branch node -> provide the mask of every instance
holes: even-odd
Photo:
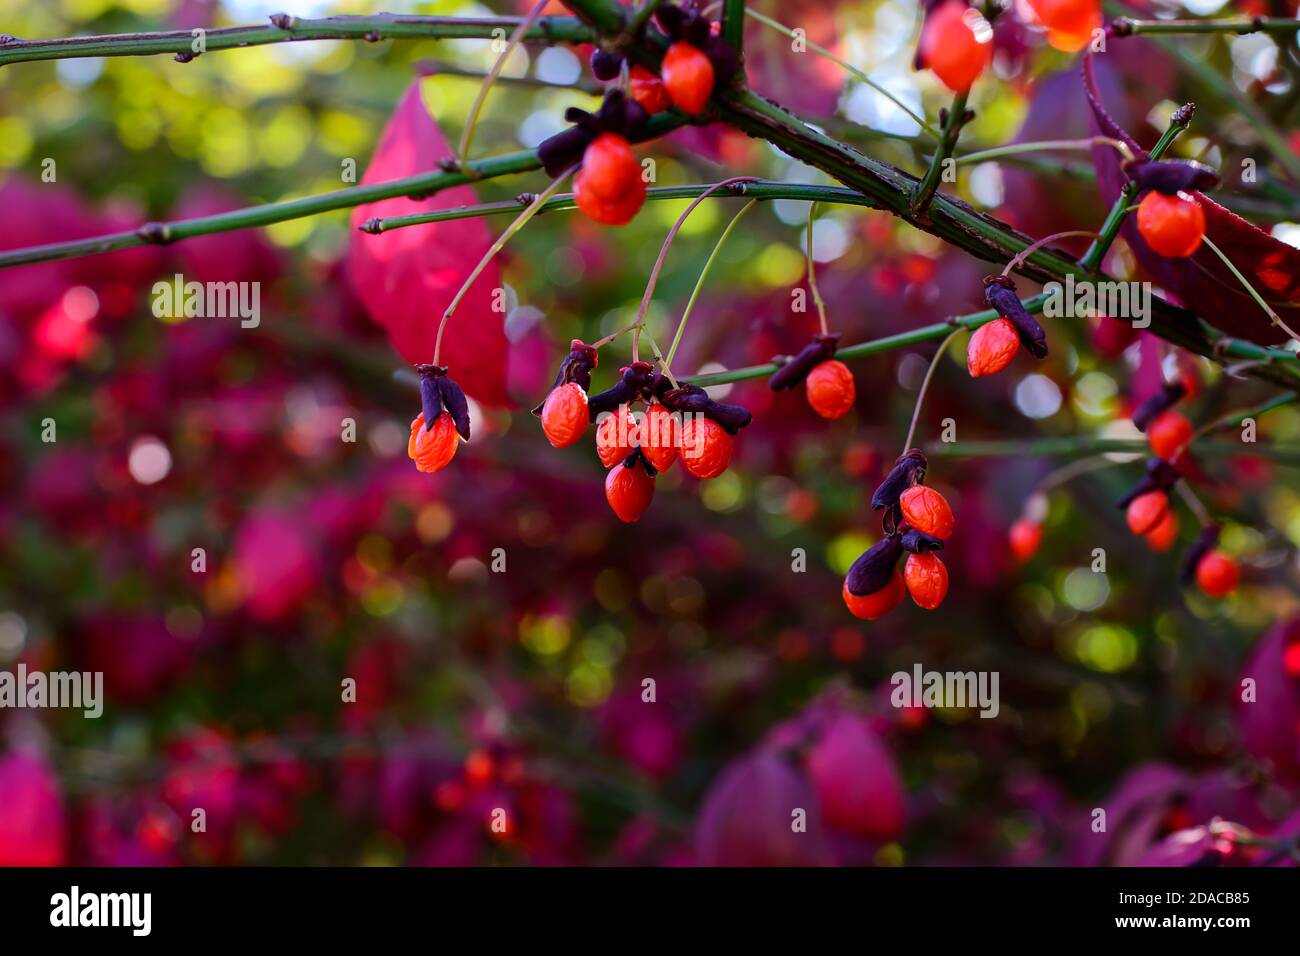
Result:
[[[1134,34],[1134,22],[1131,18],[1125,17],[1121,17],[1112,21],[1111,26],[1111,34],[1115,37],[1128,37]]]
[[[169,243],[172,239],[171,233],[167,224],[159,222],[150,222],[142,225],[136,230],[136,234],[146,243],[160,245]]]
[[[380,31],[373,30],[365,33],[362,38],[367,42],[372,43],[380,42],[383,39]]]
[[[1185,129],[1189,126],[1197,108],[1196,102],[1188,102],[1179,107],[1171,116],[1170,121],[1171,125]]]
[[[382,221],[379,217],[371,217],[363,222],[358,228],[361,232],[374,235],[380,234],[383,230]]]
[[[293,29],[295,22],[295,18],[287,13],[277,13],[271,15],[269,19],[272,25],[279,29],[288,31]]]
[[[514,197],[516,202],[521,206],[524,207],[530,206],[537,198],[537,194],[530,192],[522,192]]]
[[[174,54],[174,60],[178,63],[188,63],[195,59],[199,54],[189,51],[181,51]]]
[[[458,159],[452,155],[438,160],[437,165],[440,170],[447,173],[456,173],[461,171],[461,165]]]
[[[21,42],[19,37],[6,34],[0,34],[0,47],[8,44]]]

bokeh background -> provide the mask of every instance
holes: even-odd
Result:
[[[566,212],[540,216],[505,249],[502,408],[475,403],[475,438],[441,474],[418,475],[404,452],[418,402],[397,349],[356,288],[348,248],[366,242],[343,212],[178,244],[0,271],[0,667],[105,672],[105,715],[0,710],[0,864],[1087,864],[1283,862],[1300,829],[1300,655],[1295,548],[1300,542],[1296,408],[1260,418],[1260,444],[1204,458],[1197,484],[1246,574],[1235,596],[1215,602],[1177,585],[1178,554],[1194,537],[1190,514],[1175,550],[1155,556],[1127,532],[1113,501],[1141,472],[1136,462],[1098,470],[1053,491],[1039,554],[1017,567],[1005,537],[1037,483],[1065,458],[965,456],[963,442],[1081,436],[1136,437],[1126,414],[1169,373],[1200,383],[1188,412],[1198,423],[1271,394],[1116,323],[1053,321],[1051,358],[973,383],[964,373],[964,339],[938,366],[919,437],[933,443],[943,417],[956,419],[959,442],[934,450],[929,481],[954,503],[950,596],[935,613],[906,605],[872,625],[849,617],[839,597],[842,574],[879,531],[869,494],[899,451],[932,344],[855,361],[858,407],[835,424],[817,419],[798,392],[772,396],[760,380],[716,391],[755,412],[728,473],[705,484],[670,470],[643,520],[626,527],[609,512],[593,441],[553,451],[531,414],[573,336],[591,340],[629,321],[663,236],[685,203],[657,202],[620,230]],[[0,249],[38,244],[342,188],[345,160],[365,171],[389,116],[417,74],[427,111],[453,144],[491,53],[483,41],[300,43],[210,54],[182,66],[165,55],[0,66]],[[1289,134],[1300,102],[1294,41],[1219,36],[1126,44],[1103,64],[1111,111],[1147,144],[1186,98],[1203,106],[1175,153],[1230,167],[1261,149],[1231,96],[1250,96]],[[823,208],[812,243],[832,328],[859,342],[979,308],[983,265],[878,212]],[[804,203],[762,204],[723,248],[676,363],[682,374],[763,362],[806,343],[816,318],[791,312],[791,290],[804,287]],[[912,170],[924,167],[913,121],[871,89],[750,23],[748,69],[756,87],[874,155]],[[975,87],[972,146],[1088,134],[1076,63],[1011,14],[998,20],[996,72]],[[920,15],[911,1],[755,0],[754,7],[806,32],[933,117],[949,96],[910,64]],[[259,22],[268,14],[372,13],[372,3],[0,0],[0,31],[29,38]],[[1034,235],[1097,225],[1103,207],[1086,153],[962,168],[957,193]],[[566,106],[595,107],[585,50],[528,46],[513,58],[475,134],[476,156],[529,148],[560,128]],[[820,183],[821,175],[736,132],[712,126],[650,144],[660,186],[745,174]],[[504,219],[427,226],[395,233],[430,256],[422,286],[389,295],[406,320],[432,322]],[[919,662],[931,670],[998,670],[1000,716],[890,707],[888,675]],[[179,272],[188,279],[261,282],[260,327],[219,319],[157,320],[149,308],[151,284]],[[670,253],[650,317],[663,342],[737,199],[702,203]],[[1299,233],[1296,194],[1284,187],[1250,209],[1252,219],[1285,239]],[[459,190],[448,204],[503,199],[546,185],[539,172]],[[527,9],[451,2],[389,5],[393,12],[478,15]],[[1294,13],[1294,4],[1196,2],[1158,11]],[[1270,689],[1252,709],[1234,707],[1240,674]],[[627,353],[622,341],[603,354],[596,387],[607,387]],[[1137,268],[1121,241],[1106,264],[1121,277]],[[467,307],[448,334],[501,317]],[[1241,825],[1253,838],[1206,829],[1216,819]],[[1091,830],[1093,807],[1109,810],[1107,833]],[[807,833],[790,832],[794,807],[807,810]],[[207,832],[190,832],[193,808],[206,809]],[[340,701],[344,678],[357,681],[357,702]]]

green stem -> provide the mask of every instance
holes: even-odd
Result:
[[[688,321],[706,279],[720,250],[737,224],[759,201],[756,197],[740,209],[724,229],[707,259],[694,287],[683,313],[666,357],[665,364],[670,368],[682,338]]]
[[[1111,208],[1099,232],[1098,238],[1091,244],[1079,262],[1082,267],[1090,271],[1099,269],[1107,252],[1117,236],[1137,191],[1137,184],[1130,180],[1124,186]],[[1168,126],[1149,154],[1151,160],[1159,159],[1189,123],[1193,109],[1188,104],[1175,111]]]
[[[745,6],[744,0],[724,0],[724,4],[721,24],[722,38],[735,50],[738,55],[743,54]]]
[[[912,216],[919,216],[924,214],[937,190],[945,161],[951,156],[961,129],[967,120],[966,111],[967,92],[963,91],[955,95],[945,119],[938,147],[932,156],[924,177],[915,190],[911,202]]]
[[[892,93],[862,72],[824,47],[804,37],[802,41],[808,49],[839,66],[859,81],[879,92],[918,124],[924,131],[938,141],[942,138],[941,133]],[[793,39],[795,35],[791,28],[750,8],[745,8],[745,14],[756,21]]]
[[[1292,18],[1268,17],[1243,17],[1216,19],[1139,20],[1127,17],[1120,17],[1111,22],[1113,36],[1120,37],[1141,35],[1227,33],[1246,34],[1258,32],[1281,33],[1292,33],[1300,29],[1300,20]]]
[[[806,262],[808,282],[818,313],[821,334],[825,336],[829,334],[825,305],[816,283],[815,264],[813,253],[813,225],[817,203],[815,201],[809,204],[807,223],[806,250]]]
[[[1281,318],[1277,313],[1262,297],[1248,280],[1237,268],[1228,257],[1208,236],[1204,236],[1202,242],[1211,249],[1239,281],[1251,296],[1269,317],[1273,324],[1283,331],[1294,340],[1300,338]]]
[[[1089,150],[1096,145],[1109,145],[1127,159],[1132,159],[1132,153],[1127,144],[1119,140],[1101,136],[1075,140],[1054,140],[1017,143],[953,156],[958,164],[980,162],[1039,151],[1074,150],[1082,151]]]
[[[1146,440],[1098,438],[1089,436],[1063,436],[1023,440],[970,441],[949,443],[939,442],[927,443],[925,450],[932,457],[981,459],[992,458],[1063,457],[1079,455],[1088,456],[1100,454],[1129,454],[1143,456],[1151,452]],[[1239,441],[1219,441],[1198,443],[1197,452],[1210,457],[1261,456],[1285,465],[1300,465],[1300,445],[1261,445],[1246,450]]]
[[[205,52],[309,40],[360,40],[372,42],[390,39],[491,39],[502,30],[514,30],[523,20],[518,17],[493,17],[467,18],[381,14],[372,16],[342,16],[314,19],[276,14],[269,25],[214,28],[204,31]],[[56,59],[173,54],[190,55],[195,38],[191,31],[166,31],[35,40],[0,37],[0,66],[14,63]],[[543,17],[525,34],[528,41],[578,44],[592,41],[592,30],[575,17]]]

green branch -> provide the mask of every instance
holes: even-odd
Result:
[[[243,26],[207,29],[203,33],[204,53],[288,42],[318,40],[357,40],[371,42],[394,39],[490,39],[515,30],[523,20],[519,17],[466,18],[380,14],[371,16],[342,16],[312,19],[275,14],[268,26]],[[168,31],[32,40],[0,35],[0,65],[30,61],[94,57],[157,55],[171,53],[192,59],[196,35],[191,31]],[[526,33],[526,40],[553,43],[583,43],[591,41],[593,32],[574,17],[543,17]]]
[[[970,441],[949,443],[935,442],[927,444],[925,451],[933,457],[958,458],[1003,458],[1087,456],[1101,454],[1131,454],[1143,458],[1151,453],[1148,441],[1137,439],[1112,439],[1087,436],[1071,437],[1066,436],[1023,440]],[[1247,444],[1233,441],[1198,442],[1196,453],[1214,457],[1229,457],[1241,455],[1266,457],[1281,464],[1300,465],[1300,445]]]
[[[911,200],[911,211],[914,216],[919,216],[924,214],[938,188],[944,165],[954,150],[961,130],[972,114],[968,114],[966,106],[968,92],[963,91],[956,94],[949,109],[941,115],[942,134],[937,148],[932,156],[924,177],[916,188]]]
[[[1248,34],[1258,32],[1281,33],[1293,33],[1300,29],[1300,20],[1292,18],[1268,17],[1242,17],[1214,19],[1143,20],[1120,16],[1111,23],[1112,35],[1119,37],[1165,34],[1195,34],[1218,33]]]

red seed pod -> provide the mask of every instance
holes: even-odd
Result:
[[[672,103],[663,81],[649,70],[641,66],[633,66],[630,72],[630,93],[633,99],[643,107],[647,113],[652,115],[667,109]]]
[[[840,418],[853,407],[856,397],[855,381],[851,372],[845,364],[835,359],[830,359],[820,363],[813,368],[806,378],[806,393],[809,404],[821,417],[831,420]]]
[[[551,391],[543,405],[541,416],[543,431],[552,445],[557,448],[569,447],[580,440],[589,422],[589,415],[587,395],[577,383],[566,383]]]
[[[655,487],[654,479],[647,474],[639,461],[630,466],[622,464],[617,465],[608,472],[605,484],[606,498],[612,510],[625,523],[636,522],[652,502]]]
[[[1041,524],[1025,518],[1021,518],[1014,522],[1008,532],[1008,542],[1013,554],[1018,562],[1024,563],[1030,560],[1040,546],[1043,535],[1043,529]]]
[[[921,485],[915,485],[902,492],[899,502],[903,517],[912,528],[945,541],[952,533],[954,522],[953,513],[946,499],[934,489]]]
[[[978,328],[969,340],[967,362],[969,375],[974,378],[996,374],[1008,366],[1019,350],[1019,336],[1014,325],[1006,318],[998,318]]]
[[[596,444],[598,456],[604,467],[611,468],[626,458],[638,446],[638,426],[627,405],[622,405],[615,412],[602,415],[599,420],[596,432]]]
[[[685,418],[681,428],[681,457],[683,465],[690,474],[699,479],[708,479],[716,477],[725,471],[731,458],[733,447],[732,438],[723,427],[711,419],[699,414],[691,414]]]
[[[881,590],[865,595],[855,595],[849,592],[847,581],[842,589],[842,597],[847,607],[854,616],[864,620],[872,621],[878,619],[901,603],[906,592],[904,580],[900,573],[895,569],[888,583]]]
[[[585,150],[581,168],[574,182],[575,199],[579,208],[595,221],[611,225],[621,225],[631,220],[644,202],[646,194],[646,185],[642,177],[642,171],[627,140],[618,134],[602,133]]]
[[[1176,513],[1171,509],[1166,509],[1164,516],[1155,527],[1144,535],[1148,548],[1157,553],[1163,553],[1168,551],[1176,540],[1179,529],[1179,523]]]
[[[1221,551],[1213,550],[1203,556],[1197,564],[1195,577],[1198,585],[1204,593],[1211,597],[1218,598],[1226,596],[1237,588],[1240,578],[1240,570],[1236,561]]]
[[[1205,231],[1205,214],[1199,202],[1185,192],[1172,195],[1151,191],[1142,199],[1137,212],[1138,230],[1152,251],[1167,257],[1184,257],[1192,255],[1201,245]]]
[[[657,471],[664,472],[677,460],[682,433],[682,420],[679,414],[669,411],[665,406],[656,402],[647,409],[642,426],[641,449],[643,455]]]
[[[1161,459],[1172,461],[1184,447],[1192,436],[1194,431],[1192,423],[1177,411],[1169,410],[1162,413],[1149,424],[1146,432],[1151,449]]]
[[[940,80],[954,92],[966,91],[990,64],[993,50],[991,26],[978,12],[968,7],[964,0],[946,0],[927,14],[918,47],[917,66],[931,69]]]
[[[421,412],[411,424],[411,431],[408,443],[408,456],[415,462],[418,471],[426,473],[437,472],[446,466],[453,458],[457,450],[458,438],[455,424],[450,414],[444,410],[429,429],[424,428],[424,417]]]
[[[1168,509],[1168,497],[1164,491],[1154,490],[1139,495],[1128,505],[1126,514],[1128,527],[1133,534],[1143,535],[1155,529],[1164,517]]]
[[[693,117],[702,113],[713,90],[715,77],[713,64],[702,50],[688,43],[680,41],[671,45],[663,58],[661,69],[663,83],[674,105],[683,112]]]
[[[1027,0],[1041,24],[1048,29],[1048,41],[1054,48],[1072,53],[1082,48],[1090,39],[1094,30],[1099,29],[1103,20],[1099,0]]]
[[[905,564],[903,575],[908,590],[914,602],[920,607],[927,610],[934,610],[943,602],[948,589],[948,575],[946,567],[936,553],[931,552],[923,554],[910,554]]]

